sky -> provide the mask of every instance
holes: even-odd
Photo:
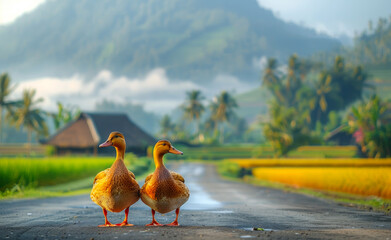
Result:
[[[2,24],[6,24],[10,23],[20,16],[35,9],[37,6],[46,1],[47,0],[0,0],[0,25]]]

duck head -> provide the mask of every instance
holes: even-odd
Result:
[[[154,152],[158,155],[162,155],[161,156],[167,153],[170,153],[183,155],[183,152],[182,152],[178,150],[174,147],[172,145],[169,141],[165,140],[161,140],[157,142],[154,148]]]
[[[109,136],[107,140],[103,143],[98,146],[101,147],[106,147],[111,146],[122,149],[125,149],[126,147],[125,139],[123,135],[119,132],[112,132]]]

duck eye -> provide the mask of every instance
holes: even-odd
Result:
[[[163,146],[166,146],[166,143],[163,143]]]

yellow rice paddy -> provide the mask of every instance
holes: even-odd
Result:
[[[238,164],[242,168],[251,168],[253,174],[257,179],[286,184],[291,186],[331,191],[342,192],[367,196],[374,196],[391,199],[391,159],[360,159],[350,158],[328,159],[320,158],[318,159],[229,159],[228,161]]]
[[[391,199],[391,167],[307,167],[291,167],[263,168],[259,167],[253,169],[253,174],[256,178],[269,181],[282,183],[298,187],[312,188],[315,189],[342,192],[356,194],[367,196],[376,196]]]

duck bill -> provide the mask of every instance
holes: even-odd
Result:
[[[112,146],[112,142],[108,140],[107,141],[99,145],[99,147],[105,147]]]
[[[178,150],[173,147],[171,148],[170,148],[169,152],[174,154],[183,155],[183,152],[182,152]]]

